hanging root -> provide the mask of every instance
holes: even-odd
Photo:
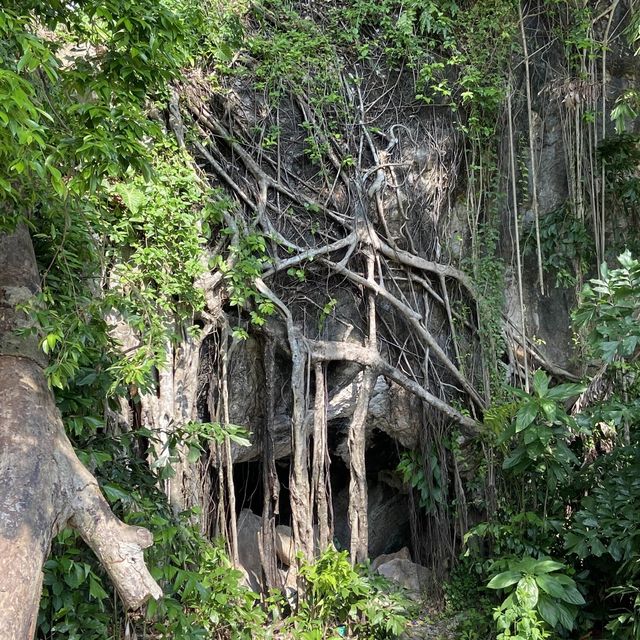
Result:
[[[363,122],[348,129],[340,143],[327,129],[326,115],[302,94],[293,91],[288,112],[257,97],[253,114],[230,87],[228,94],[211,96],[209,87],[193,76],[180,87],[181,103],[199,137],[193,147],[211,181],[222,186],[237,201],[238,214],[225,223],[230,231],[224,251],[231,271],[240,258],[243,237],[263,236],[269,259],[261,259],[263,272],[250,282],[262,300],[270,301],[281,321],[279,330],[271,318],[259,331],[266,336],[265,373],[270,379],[275,347],[286,353],[290,362],[291,470],[290,482],[293,540],[306,559],[314,555],[314,521],[317,525],[321,549],[331,541],[327,424],[338,410],[329,396],[325,379],[329,364],[339,362],[361,368],[361,381],[342,415],[350,417],[347,442],[350,468],[349,519],[353,562],[368,557],[367,490],[364,452],[369,400],[377,378],[383,376],[419,398],[430,412],[469,435],[476,434],[489,398],[487,375],[474,373],[482,357],[477,304],[474,288],[466,274],[421,250],[405,208],[406,172],[413,167],[420,133],[394,121],[386,122],[387,112],[370,110],[367,78],[356,69],[341,79],[344,101]],[[277,492],[272,433],[275,427],[274,390],[268,381],[265,432],[246,455],[255,456],[262,448],[264,497],[261,541],[264,572],[270,585],[276,578],[268,557],[272,551]],[[294,165],[291,155],[304,152],[295,140],[302,125],[324,151],[320,167],[314,174]],[[441,166],[428,219],[432,225],[448,200],[447,166]],[[291,128],[290,141],[267,148],[261,141],[269,127]],[[323,322],[344,326],[347,337],[338,338],[333,330],[315,329],[311,319],[320,315]],[[320,296],[323,289],[334,299],[328,314]],[[396,91],[398,83],[379,90]],[[304,274],[297,282],[291,274]]]

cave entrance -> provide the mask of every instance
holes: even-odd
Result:
[[[374,429],[368,434],[366,456],[367,480],[369,496],[368,504],[369,520],[369,555],[372,559],[382,554],[395,552],[405,546],[411,549],[410,512],[408,496],[397,468],[400,458],[401,449],[395,440],[382,431]],[[339,549],[348,549],[350,544],[350,532],[348,523],[349,479],[348,454],[346,444],[348,421],[341,419],[329,423],[328,438],[330,461],[330,478],[334,524],[334,542]],[[235,463],[233,468],[236,498],[236,518],[244,508],[258,516],[262,516],[264,494],[261,459]],[[280,484],[279,511],[274,524],[291,526],[290,483],[291,459],[287,457],[276,461],[276,471]]]
[[[411,550],[410,510],[408,496],[397,468],[400,458],[400,449],[396,441],[384,432],[374,428],[368,435],[365,457],[367,476],[369,532],[369,557],[373,559],[381,554],[392,553],[406,546]],[[329,443],[331,462],[331,476],[332,500],[334,515],[334,535],[336,547],[349,550],[350,540],[350,530],[348,522],[349,482],[348,453],[346,443],[348,424],[346,420],[338,420],[329,426]]]
[[[262,460],[252,460],[246,462],[234,463],[233,468],[234,482],[235,488],[237,517],[243,509],[248,509],[258,516],[262,516],[263,510],[264,490],[262,476]],[[279,504],[279,512],[276,516],[276,525],[284,525],[291,526],[291,514],[289,480],[291,462],[289,456],[276,461],[276,471],[280,485]]]

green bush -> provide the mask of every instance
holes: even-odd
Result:
[[[404,596],[381,577],[368,574],[364,567],[355,568],[350,565],[347,551],[340,552],[330,546],[316,562],[303,564],[300,570],[301,597],[296,611],[289,622],[293,635],[303,640],[322,640],[342,637],[345,633],[363,640],[383,640],[397,637],[403,630],[407,622],[410,604]]]

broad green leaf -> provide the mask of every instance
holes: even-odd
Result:
[[[631,335],[626,337],[622,340],[622,355],[628,356],[633,354],[638,344],[639,337],[635,335]]]
[[[625,269],[631,270],[638,267],[638,261],[634,260],[630,251],[628,249],[618,256],[618,261]]]
[[[564,599],[565,595],[565,589],[554,577],[545,574],[536,576],[536,581],[539,587],[546,593],[555,598]]]
[[[89,578],[89,590],[90,596],[98,600],[102,600],[108,596],[107,592],[103,589],[99,582],[91,575]]]
[[[202,451],[199,447],[195,446],[190,446],[188,452],[187,459],[190,464],[193,464],[199,460],[202,453]]]
[[[535,373],[533,377],[533,387],[534,391],[538,397],[545,397],[549,386],[549,378],[543,370],[539,369]]]
[[[124,204],[131,213],[136,215],[145,202],[145,196],[144,192],[132,185],[119,184],[116,188],[116,192],[120,195]]]
[[[546,399],[541,401],[541,407],[547,420],[552,423],[555,419],[557,410],[557,407],[554,401]]]
[[[544,595],[540,595],[538,602],[538,610],[542,618],[554,629],[558,623],[560,613],[556,603]]]
[[[580,394],[586,389],[586,385],[575,383],[564,384],[558,385],[550,389],[547,394],[547,398],[552,400],[559,401],[567,400]]]
[[[606,551],[606,548],[598,537],[593,537],[590,541],[591,547],[591,551],[594,556],[599,557],[603,555]]]
[[[534,577],[530,575],[525,575],[519,582],[516,589],[516,596],[522,607],[531,610],[535,608],[538,601],[539,590]]]
[[[95,372],[90,372],[90,373],[83,377],[79,380],[77,380],[75,384],[78,386],[84,386],[92,384],[97,378],[98,374]]]
[[[530,445],[535,441],[539,439],[540,432],[541,430],[539,426],[535,426],[528,429],[524,432],[524,441],[525,445]]]
[[[537,564],[537,560],[531,557],[524,557],[523,559],[517,562],[515,568],[521,571],[522,574],[531,574],[535,572],[535,568]]]
[[[621,560],[623,551],[622,546],[619,540],[612,540],[608,548],[609,553],[616,562]]]
[[[551,560],[542,560],[535,563],[535,573],[538,574],[548,573],[559,570],[564,569],[564,565],[559,562]]]
[[[564,586],[564,593],[561,599],[571,604],[580,605],[584,605],[585,601],[582,595],[575,586]]]
[[[620,342],[618,341],[605,341],[600,343],[600,348],[603,359],[607,362],[611,362],[614,358],[617,352]]]
[[[228,436],[231,441],[243,447],[250,447],[251,443],[249,439],[238,434],[230,433],[229,432]]]
[[[488,584],[487,587],[493,589],[502,589],[506,587],[514,584],[518,582],[522,577],[522,573],[517,571],[507,571],[494,576]]]
[[[130,498],[130,494],[118,487],[110,483],[108,483],[101,486],[102,490],[111,501],[115,501],[119,499],[126,500]]]
[[[497,440],[497,444],[501,445],[510,440],[515,434],[515,422],[510,422],[499,435]]]
[[[536,418],[538,411],[538,406],[536,402],[530,400],[519,409],[516,415],[516,434],[529,426]]]
[[[568,607],[562,603],[559,602],[555,604],[556,611],[557,609],[560,624],[569,631],[573,629],[575,617],[575,613],[572,613]]]
[[[507,470],[515,468],[522,463],[525,458],[526,450],[522,447],[518,447],[512,454],[505,459],[502,466],[504,470]]]

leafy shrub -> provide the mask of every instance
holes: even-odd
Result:
[[[544,555],[554,544],[558,545],[558,534],[561,530],[563,525],[562,521],[549,518],[544,519],[532,511],[522,511],[515,513],[501,513],[500,518],[490,522],[480,523],[468,531],[464,539],[468,548],[466,554],[471,557],[477,553],[477,549],[481,541],[487,544],[492,557],[508,557],[537,556]],[[484,565],[485,570],[489,568],[488,560]]]
[[[511,441],[515,446],[504,459],[503,468],[517,474],[530,473],[544,477],[549,490],[554,490],[558,485],[566,482],[570,476],[572,467],[579,462],[568,446],[569,440],[578,427],[574,418],[568,414],[561,403],[584,391],[585,386],[574,384],[562,384],[550,388],[550,380],[543,370],[537,370],[533,377],[533,389],[531,395],[517,389],[512,390],[520,399],[520,405],[515,415],[515,421],[510,424],[499,439],[500,443]]]
[[[347,551],[340,552],[330,546],[315,563],[301,565],[300,574],[303,598],[290,622],[294,635],[305,640],[310,640],[341,637],[341,633],[347,632],[352,636],[366,640],[383,640],[398,636],[406,626],[409,602],[400,592],[394,591],[388,582],[379,576],[368,575],[363,568],[356,569],[350,565]]]
[[[507,570],[495,575],[487,585],[491,589],[514,589],[497,610],[495,617],[503,637],[520,637],[524,640],[532,640],[547,637],[538,617],[545,621],[552,629],[559,628],[572,631],[577,613],[577,605],[585,605],[585,600],[577,588],[575,581],[566,574],[567,567],[562,563],[546,558],[538,559],[526,557],[521,560],[499,562],[500,566],[506,564]],[[512,626],[518,630],[516,636],[510,636],[507,632]],[[530,635],[526,635],[527,629]]]

